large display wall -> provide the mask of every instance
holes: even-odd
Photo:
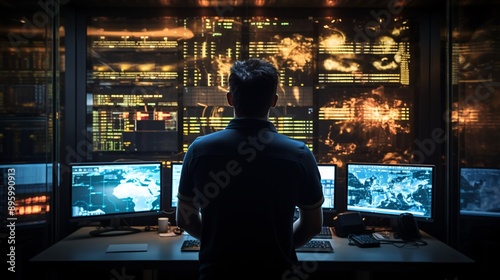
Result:
[[[259,57],[273,62],[280,71],[279,101],[277,107],[272,109],[270,118],[280,132],[306,143],[317,155],[319,161],[342,165],[346,162],[360,160],[374,162],[409,162],[422,159],[415,157],[413,139],[417,137],[414,111],[418,108],[419,91],[419,23],[410,16],[395,16],[389,19],[383,18],[372,28],[373,17],[364,13],[359,15],[292,18],[260,16],[236,17],[203,16],[191,17],[178,17],[168,16],[150,17],[86,16],[87,57],[86,74],[86,129],[92,142],[92,159],[102,155],[126,156],[183,153],[196,137],[223,129],[233,116],[232,108],[227,105],[225,95],[230,66],[234,61],[250,57]]]

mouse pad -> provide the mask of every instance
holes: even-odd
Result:
[[[124,252],[143,252],[147,251],[148,247],[148,243],[136,243],[134,244],[110,244],[107,249],[105,253]]]

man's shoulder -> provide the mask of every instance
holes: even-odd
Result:
[[[229,141],[233,138],[227,136],[227,131],[225,130],[219,130],[206,135],[198,136],[190,145],[190,147],[195,148],[204,147],[213,145],[217,146],[224,145],[223,143],[225,143]]]
[[[222,136],[228,132],[224,129],[222,130],[220,130],[212,132],[211,133],[199,136],[192,142],[194,143],[201,142],[216,139],[220,139]]]
[[[280,144],[286,144],[295,148],[299,148],[304,149],[302,148],[307,148],[307,146],[303,141],[292,138],[291,137],[280,133],[276,133],[274,137],[275,137],[275,139],[280,141]]]

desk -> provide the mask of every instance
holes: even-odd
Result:
[[[160,237],[155,231],[143,232],[128,235],[104,237],[91,237],[88,232],[94,227],[83,227],[68,236],[34,257],[29,261],[33,265],[51,269],[60,268],[68,269],[75,268],[83,269],[114,268],[165,270],[189,270],[196,271],[198,267],[198,252],[181,252],[180,248],[183,240],[191,238],[188,234],[172,237]],[[377,248],[360,248],[348,244],[347,238],[334,237],[330,240],[334,249],[334,253],[298,253],[298,257],[306,270],[313,269],[320,271],[355,271],[359,277],[366,278],[371,274],[367,272],[382,271],[430,271],[434,273],[438,271],[450,275],[457,275],[461,272],[470,269],[474,261],[449,246],[422,231],[422,240],[427,241],[427,246],[407,246],[400,248],[390,244],[383,244]],[[110,244],[129,244],[132,243],[148,243],[148,248],[146,252],[135,252],[105,253]],[[108,277],[103,279],[112,279]]]

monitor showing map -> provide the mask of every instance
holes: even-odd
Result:
[[[134,228],[120,225],[122,218],[155,214],[159,214],[161,210],[162,162],[97,162],[95,163],[84,163],[72,164],[71,169],[71,220],[75,221],[96,220],[110,220],[109,225],[91,233],[91,235],[108,235],[125,234],[135,232]]]
[[[404,213],[410,213],[419,221],[426,221],[431,222],[434,220],[433,201],[434,191],[436,187],[434,183],[435,169],[435,165],[413,164],[355,163],[351,162],[346,164],[347,180],[347,190],[345,198],[347,203],[347,211],[356,211],[361,213],[363,217],[372,217],[391,218],[398,217]]]

